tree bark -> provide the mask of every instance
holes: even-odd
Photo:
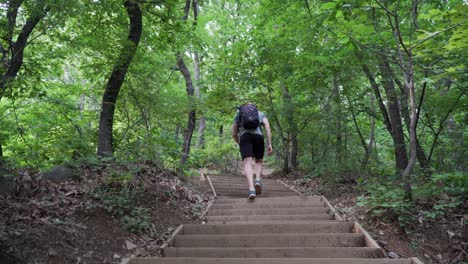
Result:
[[[400,89],[401,96],[400,103],[401,103],[400,108],[401,114],[403,118],[408,134],[410,133],[410,120],[411,120],[408,108],[408,90],[396,77],[393,72],[391,73],[394,77],[395,81]],[[424,172],[430,175],[431,171],[428,159],[420,143],[416,133],[416,153],[418,161],[421,167]],[[423,88],[423,92],[420,98],[419,105],[418,107],[421,107],[423,102],[424,97],[425,85]],[[419,110],[416,119],[416,127],[418,122],[419,118]]]
[[[336,105],[335,116],[335,131],[336,143],[335,147],[336,159],[335,158],[336,166],[340,169],[344,168],[343,167],[343,155],[342,150],[343,145],[342,134],[342,125],[341,118],[342,120],[341,106],[341,102],[340,91],[338,83],[338,78],[336,74],[337,73],[334,73],[333,78],[333,101],[334,101]]]
[[[351,113],[354,125],[355,125],[356,131],[360,140],[362,148],[363,148],[364,152],[364,157],[362,161],[361,162],[361,167],[364,171],[366,169],[369,161],[370,153],[370,148],[368,144],[366,142],[359,126],[354,109],[352,102],[348,96],[346,96],[349,105],[349,109]]]
[[[200,60],[199,55],[197,51],[195,51],[194,54],[194,78],[195,84],[194,86],[195,90],[195,94],[199,102],[202,100],[201,95],[199,84],[200,78]],[[200,115],[200,118],[198,130],[198,138],[196,146],[196,148],[203,148],[204,146],[204,134],[206,126],[206,121],[202,111],[199,111]],[[195,6],[195,1],[194,4]]]
[[[182,74],[185,80],[189,106],[187,125],[184,136],[184,140],[182,148],[182,154],[180,162],[181,165],[184,165],[187,161],[189,157],[192,137],[195,129],[196,117],[196,110],[194,94],[195,92],[194,86],[191,77],[190,72],[187,67],[183,59],[183,54],[179,53],[177,56],[177,63],[178,67]],[[193,6],[194,21],[193,26],[195,27],[197,23],[198,11],[198,0],[185,0],[184,15],[181,20],[187,20],[189,15],[191,2]]]
[[[394,151],[396,167],[397,172],[400,173],[406,168],[407,160],[405,144],[401,144],[402,138],[404,143],[404,137],[399,136],[395,135],[394,130],[396,131],[397,129],[392,127],[395,126],[391,123],[388,112],[382,98],[379,87],[374,77],[369,68],[365,64],[361,64],[362,68],[369,80],[375,96],[377,100],[379,107],[383,117],[384,123],[388,132],[389,132],[392,138],[394,146]]]
[[[175,131],[174,139],[177,143],[179,140],[180,129],[181,127],[179,123],[178,123],[177,123]]]
[[[297,158],[298,154],[298,148],[297,137],[298,129],[294,119],[294,107],[290,93],[288,89],[284,83],[281,83],[281,85],[283,96],[284,112],[286,116],[288,124],[289,129],[288,138],[289,143],[290,141],[289,147],[285,150],[290,153],[288,153],[288,157],[287,162],[291,165],[287,168],[288,172],[290,167],[294,172],[298,166]]]
[[[392,136],[395,146],[395,152],[396,166],[400,173],[404,171],[408,164],[408,157],[406,147],[405,139],[403,130],[402,119],[400,113],[400,109],[399,105],[398,98],[394,84],[389,62],[385,56],[380,56],[379,68],[381,73],[383,86],[386,93],[387,99],[389,118],[391,125],[391,132]]]
[[[411,174],[415,163],[417,158],[417,147],[416,126],[417,120],[415,88],[414,83],[414,79],[413,60],[411,52],[408,59],[408,68],[404,69],[403,74],[405,82],[405,86],[408,88],[409,92],[411,114],[410,118],[411,118],[409,131],[410,133],[410,158],[407,166],[402,175],[405,186],[405,193],[407,199],[412,200],[411,178]]]
[[[369,141],[368,145],[369,155],[369,160],[372,156],[373,158],[374,151],[373,150],[375,143],[375,116],[373,113],[370,117],[371,119],[370,124],[371,122],[371,127],[369,135]],[[375,112],[374,107],[374,101],[375,99],[373,94],[371,92],[370,96],[371,100],[371,107],[373,112]],[[378,155],[375,155],[375,157],[378,157]]]
[[[224,134],[224,126],[222,125],[219,126],[219,131],[218,131],[220,138],[222,138]]]
[[[114,66],[106,86],[102,101],[99,126],[98,149],[97,155],[101,157],[113,156],[113,122],[115,107],[118,97],[120,89],[123,83],[130,64],[138,47],[142,32],[142,13],[136,0],[125,0],[124,5],[130,20],[130,26],[128,38],[128,42],[122,47],[118,60]]]
[[[195,127],[196,115],[196,111],[194,99],[194,89],[190,73],[181,55],[179,55],[177,64],[180,71],[181,71],[186,83],[186,90],[189,102],[189,110],[188,115],[187,128],[184,135],[184,140],[182,150],[181,165],[184,165],[188,159],[190,153],[190,149],[191,141]]]

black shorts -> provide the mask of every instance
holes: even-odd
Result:
[[[252,134],[247,132],[240,137],[240,142],[239,144],[242,160],[248,157],[255,157],[255,159],[263,159],[265,146],[264,145],[264,139],[263,135],[256,134]]]

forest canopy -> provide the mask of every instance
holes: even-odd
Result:
[[[262,0],[211,1],[73,0],[3,0],[0,4],[0,152],[2,165],[12,168],[33,168],[46,169],[58,164],[92,162],[101,159],[114,159],[127,162],[153,161],[163,167],[176,170],[228,164],[239,156],[230,132],[236,106],[252,100],[268,117],[272,126],[275,161],[284,172],[304,171],[307,176],[340,175],[345,172],[367,175],[393,175],[402,181],[408,196],[412,185],[431,181],[431,175],[456,174],[461,184],[465,180],[467,104],[467,74],[466,61],[468,30],[468,4],[464,1],[343,1],[284,1]]]

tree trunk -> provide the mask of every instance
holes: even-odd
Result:
[[[175,131],[174,139],[177,143],[179,140],[180,129],[181,127],[179,123],[178,123],[177,123]]]
[[[185,164],[190,154],[190,147],[194,129],[195,129],[196,113],[194,98],[194,89],[190,73],[183,59],[181,54],[179,54],[177,64],[179,69],[184,77],[186,84],[186,90],[188,98],[189,104],[189,110],[188,115],[187,128],[184,135],[184,140],[182,150],[181,165]]]
[[[123,83],[130,64],[138,47],[142,32],[142,14],[138,4],[135,0],[127,0],[123,2],[130,20],[130,26],[128,38],[128,42],[123,46],[118,59],[113,69],[106,86],[102,101],[99,127],[98,150],[97,155],[101,157],[109,156],[113,156],[113,147],[112,143],[113,139],[113,122],[115,107],[118,97],[120,89]]]
[[[380,56],[380,61],[379,66],[382,79],[383,86],[386,93],[387,99],[389,118],[391,125],[391,132],[392,136],[395,146],[395,152],[396,166],[399,172],[403,172],[406,168],[408,164],[408,158],[401,116],[400,113],[399,103],[395,88],[391,71],[390,66],[386,57],[384,56]]]
[[[405,84],[409,91],[409,95],[411,111],[411,115],[410,130],[410,158],[407,166],[403,173],[403,179],[405,184],[405,188],[406,198],[412,201],[411,178],[411,174],[415,163],[417,158],[417,147],[416,128],[417,118],[415,94],[414,80],[413,61],[412,56],[413,55],[409,54],[408,63],[408,68],[404,70],[404,74]]]
[[[193,55],[194,55],[193,60],[194,58],[194,77],[195,85],[194,83],[195,94],[199,102],[202,100],[200,90],[199,84],[200,78],[200,62],[199,55],[197,51],[195,51]],[[199,111],[200,117],[199,125],[198,130],[198,138],[196,146],[196,148],[203,148],[204,146],[204,134],[206,126],[205,116],[204,118],[202,111]]]
[[[294,105],[293,105],[290,93],[288,89],[284,83],[281,83],[281,85],[283,96],[283,102],[284,112],[286,116],[288,124],[289,130],[288,141],[290,142],[289,146],[286,151],[288,151],[288,161],[290,164],[287,169],[289,172],[289,166],[294,172],[298,166],[297,158],[298,154],[298,146],[297,139],[298,129],[294,119]]]
[[[341,169],[343,168],[343,164],[342,145],[343,145],[342,138],[342,125],[341,118],[342,120],[341,106],[341,102],[340,91],[339,87],[336,72],[333,77],[333,88],[334,90],[333,99],[336,105],[335,118],[335,131],[336,143],[335,147],[336,159],[335,161],[338,168]]]
[[[408,108],[408,90],[396,77],[393,72],[392,73],[399,88],[400,88],[401,98],[400,102],[401,104],[400,110],[403,117],[408,134],[410,133],[410,120],[411,120]],[[431,170],[428,159],[425,154],[419,141],[416,133],[416,153],[418,161],[424,173],[431,175]],[[422,95],[421,95],[419,107],[421,107],[423,102],[424,96],[424,91]],[[419,118],[419,115],[417,115],[416,120],[416,126]],[[424,87],[423,91],[426,89]]]
[[[1,56],[0,65],[0,73],[2,74],[0,77],[0,100],[2,99],[5,93],[10,86],[12,82],[16,77],[23,63],[25,49],[28,44],[28,40],[36,25],[48,14],[49,8],[43,0],[36,8],[37,12],[33,12],[31,16],[27,18],[15,42],[13,40],[13,36],[15,29],[17,16],[23,1],[21,0],[10,0],[7,6],[7,30],[5,38],[6,42],[10,45],[4,48],[0,45]],[[3,160],[3,150],[2,146],[3,142],[0,142],[0,160]]]
[[[368,148],[367,148],[369,152],[369,158],[368,163],[372,156],[375,151],[373,151],[373,150],[375,143],[375,115],[373,114],[370,116],[371,120],[371,127],[369,135],[369,139]],[[374,101],[375,99],[373,94],[371,92],[370,96],[371,100],[371,108],[374,113],[375,113],[374,106]],[[375,155],[378,161],[378,155]]]
[[[185,131],[183,144],[182,149],[182,154],[180,162],[181,165],[184,165],[187,161],[189,157],[192,137],[195,129],[196,117],[196,110],[194,94],[195,92],[193,83],[191,77],[190,72],[187,67],[183,59],[183,54],[179,53],[177,56],[177,63],[178,67],[182,74],[185,80],[186,86],[186,90],[188,98],[188,105],[189,109],[188,114],[187,127]],[[190,9],[190,5],[192,2],[193,6],[194,21],[193,25],[196,26],[197,22],[198,12],[198,0],[186,0],[185,4],[184,13],[182,20],[187,20],[189,15]]]
[[[361,161],[361,167],[364,171],[366,169],[369,161],[370,153],[370,148],[368,144],[366,142],[360,128],[356,118],[356,116],[352,102],[348,96],[346,96],[349,105],[349,109],[351,113],[354,125],[355,125],[356,131],[360,140],[362,148],[363,148],[364,152],[364,157]]]
[[[219,132],[218,132],[221,139],[223,137],[224,133],[224,129],[223,125],[220,125],[219,128]]]

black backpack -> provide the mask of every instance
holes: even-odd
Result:
[[[239,110],[239,124],[245,129],[255,129],[259,127],[260,126],[259,113],[255,105],[253,104],[244,104],[238,108]]]

